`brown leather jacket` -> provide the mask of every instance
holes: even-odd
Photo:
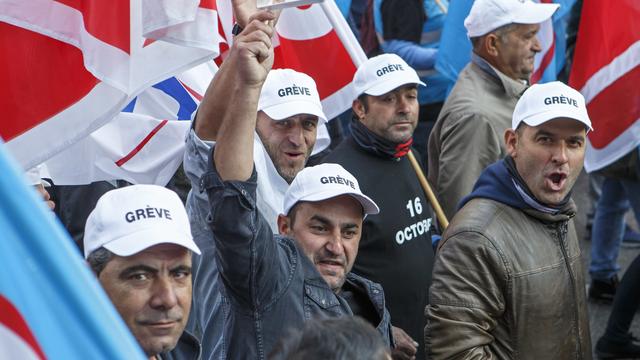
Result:
[[[477,198],[467,203],[455,217],[445,233],[436,258],[430,295],[430,303],[426,311],[428,323],[425,329],[425,343],[432,359],[591,359],[591,348],[584,279],[581,254],[572,218],[575,213],[575,206],[572,200],[560,214],[552,215],[534,210],[520,210],[489,199]]]

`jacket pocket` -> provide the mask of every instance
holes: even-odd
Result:
[[[335,316],[343,314],[344,312],[341,307],[340,301],[338,299],[331,289],[326,285],[316,284],[305,280],[304,289],[304,310],[306,319],[321,317]]]

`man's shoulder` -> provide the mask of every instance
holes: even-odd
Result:
[[[446,231],[447,236],[452,236],[458,233],[465,232],[476,232],[485,236],[492,228],[501,226],[511,218],[515,216],[519,217],[523,212],[495,200],[484,198],[474,198],[465,204],[455,215]]]
[[[476,113],[491,112],[493,103],[505,95],[504,88],[500,86],[499,82],[470,62],[461,72],[450,94],[444,104],[443,109],[443,113],[452,112],[467,112]]]
[[[323,158],[322,162],[325,163],[329,162],[334,163],[341,163],[341,161],[344,161],[345,155],[358,154],[362,151],[355,142],[351,136],[348,136],[341,141],[331,152]]]
[[[201,355],[201,345],[198,339],[193,335],[186,330],[184,330],[177,343],[175,347],[170,351],[166,353],[160,355],[160,359],[165,360],[193,360],[200,359]]]
[[[358,174],[355,174],[361,169],[371,167],[364,162],[368,162],[374,160],[374,157],[370,155],[355,142],[351,136],[343,140],[338,146],[325,157],[322,159],[322,163],[334,163],[342,165],[344,168],[358,178]]]

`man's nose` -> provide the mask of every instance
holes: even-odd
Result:
[[[531,49],[536,53],[540,52],[542,51],[541,44],[537,35],[536,35],[533,40],[532,46]]]
[[[406,114],[410,112],[411,108],[410,99],[406,98],[402,96],[397,97],[399,98],[397,102],[397,112],[401,114]]]
[[[150,302],[151,307],[158,309],[170,309],[177,305],[178,301],[177,295],[173,284],[169,276],[165,277],[159,277],[155,279],[152,290],[153,292]]]
[[[296,146],[301,146],[304,142],[304,132],[302,128],[302,126],[294,125],[289,129],[288,134],[288,139],[290,142]]]
[[[557,164],[563,164],[568,162],[568,148],[565,142],[560,142],[559,145],[554,148],[552,156],[552,161]]]
[[[325,247],[331,254],[336,255],[343,255],[344,253],[343,241],[341,232],[339,230],[335,230],[337,231],[332,232],[330,238]]]

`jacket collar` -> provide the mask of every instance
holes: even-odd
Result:
[[[528,82],[523,82],[512,79],[494,67],[481,57],[474,52],[472,52],[471,62],[474,64],[485,73],[495,80],[497,84],[501,85],[505,92],[510,97],[519,98],[522,94],[529,86]]]

